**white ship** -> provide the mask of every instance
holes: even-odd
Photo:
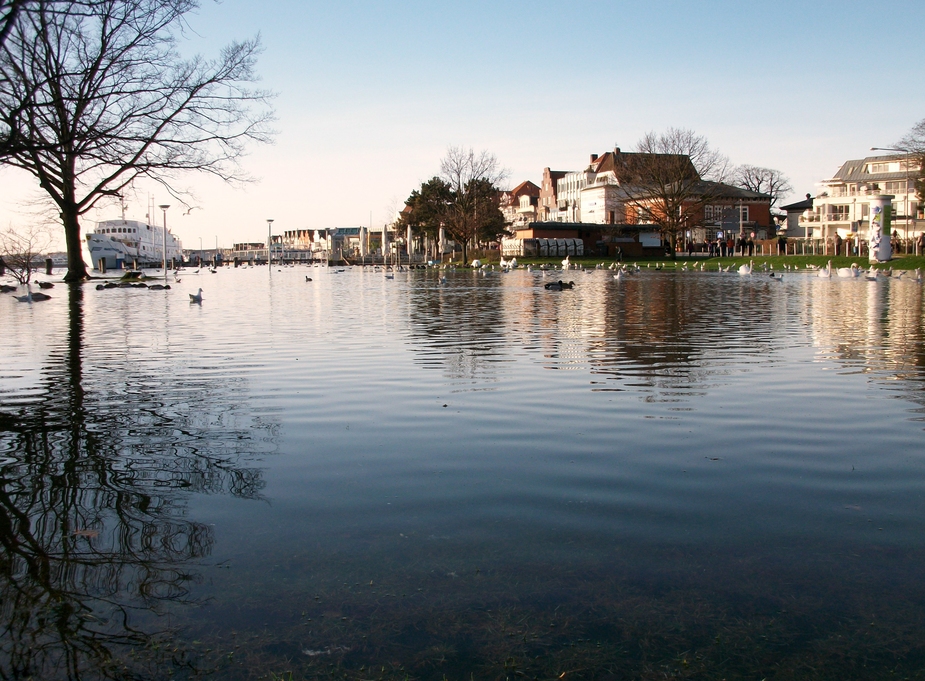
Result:
[[[96,269],[100,269],[100,260],[107,269],[120,269],[162,265],[165,239],[163,228],[150,225],[144,222],[122,219],[98,222],[95,232],[85,234],[92,265]],[[167,261],[182,262],[182,246],[180,240],[167,229],[166,238]]]

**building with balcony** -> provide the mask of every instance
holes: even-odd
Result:
[[[914,157],[893,154],[885,156],[875,156],[846,161],[833,177],[818,183],[820,190],[815,197],[811,208],[802,213],[799,224],[809,238],[825,240],[833,239],[837,236],[846,239],[859,237],[865,240],[869,228],[870,200],[873,196],[892,195],[892,231],[895,239],[915,240],[922,233],[923,207],[915,192],[915,179],[921,171],[921,165]]]

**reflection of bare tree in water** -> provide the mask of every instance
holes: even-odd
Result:
[[[764,357],[774,348],[776,311],[771,289],[763,282],[738,282],[725,286],[709,278],[689,276],[656,275],[645,279],[637,285],[629,284],[611,290],[606,321],[606,339],[599,342],[607,347],[592,347],[594,373],[614,379],[627,379],[665,391],[690,388],[706,384],[712,376],[727,371],[729,358]]]
[[[486,279],[473,275],[472,286],[437,287],[415,286],[410,288],[411,319],[410,324],[410,343],[413,350],[419,354],[418,361],[425,366],[434,366],[443,369],[451,379],[493,378],[494,370],[487,367],[488,361],[504,353],[503,348],[506,343],[504,325],[504,311],[499,303],[497,279]]]
[[[170,389],[157,387],[147,391],[123,390],[118,405],[85,391],[83,371],[83,292],[77,284],[69,291],[69,328],[62,356],[45,369],[42,396],[12,404],[0,404],[0,643],[0,678],[163,678],[165,663],[182,664],[182,652],[129,656],[129,647],[156,650],[150,643],[168,630],[170,604],[194,605],[189,586],[198,579],[193,565],[210,553],[214,539],[209,527],[185,517],[188,492],[225,493],[256,499],[263,483],[258,469],[241,466],[242,458],[254,444],[250,430],[239,428],[215,432],[189,426],[191,419],[167,410]],[[223,403],[214,386],[197,405],[198,413],[237,408]]]
[[[411,287],[411,342],[421,364],[440,366],[453,378],[487,377],[498,371],[495,362],[514,345],[542,349],[548,368],[563,368],[568,364],[590,365],[593,373],[613,379],[633,378],[664,391],[700,383],[716,371],[709,366],[710,356],[764,356],[771,350],[775,336],[775,298],[767,281],[718,285],[714,279],[665,275],[641,276],[617,286],[599,286],[599,291],[581,297],[577,290],[552,295],[539,284],[525,287],[507,298],[500,278],[476,278],[471,286]],[[583,293],[592,283],[578,281]],[[586,333],[593,325],[595,333]]]

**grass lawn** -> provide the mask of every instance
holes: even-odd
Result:
[[[689,265],[705,263],[705,269],[715,270],[733,265],[733,269],[752,260],[756,267],[761,267],[764,263],[776,270],[785,271],[785,264],[789,267],[803,269],[810,265],[823,267],[831,260],[833,268],[848,267],[854,262],[866,270],[870,264],[867,256],[855,257],[812,255],[762,256],[744,257],[689,257],[680,254],[675,261],[664,258],[633,259],[629,257],[622,262],[629,264],[637,263],[643,268],[654,268],[656,264],[661,264],[664,270],[680,269],[685,263]],[[875,264],[877,269],[912,270],[919,268],[925,269],[925,256],[897,255],[890,262]],[[609,267],[614,261],[609,258],[584,256],[580,257],[570,256],[569,260],[573,267],[593,268],[600,264]],[[563,258],[559,257],[535,258],[517,258],[518,265],[546,265],[561,266]],[[483,263],[493,262],[482,258]]]

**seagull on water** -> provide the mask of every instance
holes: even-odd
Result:
[[[202,294],[203,289],[199,288],[197,294],[189,294],[191,303],[201,303],[203,299]]]

